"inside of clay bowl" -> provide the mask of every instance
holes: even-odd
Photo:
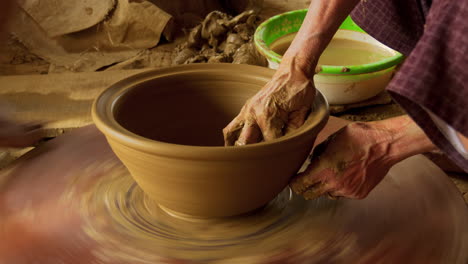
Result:
[[[197,146],[224,146],[222,130],[238,112],[247,99],[255,93],[257,86],[247,83],[241,86],[219,75],[210,80],[200,75],[189,75],[184,77],[176,76],[171,76],[154,81],[150,81],[139,84],[120,98],[115,108],[115,117],[118,123],[130,131],[146,138],[158,141],[175,144]]]
[[[222,130],[238,113],[247,100],[257,92],[260,86],[257,81],[238,82],[242,77],[233,76],[227,71],[223,72],[216,72],[212,75],[197,74],[171,75],[137,84],[120,97],[114,107],[114,116],[117,122],[124,128],[140,136],[157,141],[181,145],[200,146],[224,146]],[[250,70],[264,71],[266,69],[254,67]]]

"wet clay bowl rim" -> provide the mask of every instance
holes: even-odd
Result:
[[[268,19],[259,25],[254,35],[254,42],[257,48],[268,60],[279,64],[281,62],[282,56],[271,50],[269,46],[277,39],[290,33],[294,33],[298,31],[305,17],[308,10],[306,9],[301,9],[279,14]],[[393,51],[394,55],[376,62],[357,65],[342,65],[338,66],[330,65],[320,65],[320,71],[317,73],[324,74],[353,75],[358,74],[371,73],[376,72],[390,68],[399,64],[404,60],[404,56],[400,53],[389,48],[386,48]],[[353,31],[366,34],[368,36],[366,32],[361,28],[348,16],[339,28],[339,29]]]
[[[152,70],[129,77],[113,85],[106,90],[95,100],[92,110],[92,117],[97,127],[106,137],[113,151],[127,168],[134,179],[142,189],[162,207],[183,216],[193,216],[199,218],[222,217],[246,213],[265,205],[286,187],[290,178],[298,171],[310,152],[316,136],[328,120],[328,105],[324,97],[318,91],[312,111],[304,125],[300,128],[276,140],[244,146],[199,146],[185,145],[163,142],[143,137],[123,127],[114,116],[114,111],[118,111],[121,104],[127,100],[125,96],[142,87],[146,89],[155,89],[161,84],[160,91],[167,91],[175,97],[179,96],[178,89],[191,89],[192,93],[197,93],[197,79],[200,83],[213,82],[217,84],[208,89],[219,89],[219,82],[226,82],[222,96],[229,95],[231,89],[241,89],[236,106],[246,95],[250,96],[270,80],[275,70],[256,66],[227,64],[192,64]],[[215,96],[213,100],[232,100]],[[167,80],[177,82],[172,85],[167,85]],[[184,85],[188,79],[190,85]],[[231,81],[233,86],[227,85]]]
[[[317,91],[316,101],[318,106],[314,112],[318,114],[315,118],[314,122],[302,127],[294,132],[277,139],[267,142],[263,142],[242,146],[233,146],[229,147],[219,146],[196,146],[175,144],[146,138],[130,131],[121,126],[115,119],[113,115],[113,108],[114,104],[106,104],[106,102],[115,101],[133,86],[155,78],[156,75],[159,78],[187,73],[201,73],[209,71],[238,70],[247,71],[254,70],[260,79],[271,78],[274,71],[268,68],[248,65],[238,65],[226,63],[221,63],[213,65],[207,64],[187,65],[173,66],[155,70],[151,70],[131,76],[114,84],[99,95],[92,105],[92,118],[99,130],[107,136],[124,141],[126,145],[136,147],[149,152],[153,152],[157,153],[158,149],[167,147],[170,149],[164,149],[164,153],[159,154],[176,156],[185,155],[189,155],[195,151],[207,155],[211,154],[210,158],[217,160],[220,149],[229,155],[254,155],[252,150],[262,149],[266,147],[283,147],[282,145],[290,143],[296,138],[307,136],[311,129],[327,122],[328,118],[328,104],[321,93]]]

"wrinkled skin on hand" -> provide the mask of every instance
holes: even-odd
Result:
[[[37,143],[43,136],[42,125],[34,123],[23,124],[19,123],[9,120],[0,117],[0,147],[14,148],[18,148],[31,146]]]
[[[255,95],[247,101],[236,118],[223,129],[224,138],[226,146],[239,145],[243,145],[260,142],[261,140],[268,141],[280,137],[290,130],[300,127],[304,122],[313,102],[316,91],[312,80],[308,78],[304,72],[298,68],[294,68],[294,63],[289,67],[278,70],[270,81]]]
[[[305,171],[299,174],[291,181],[290,185],[294,192],[303,196],[307,199],[313,199],[323,195],[329,195],[329,197],[345,197],[359,199],[365,198],[370,192],[384,177],[397,160],[391,153],[393,139],[392,132],[384,129],[376,129],[365,123],[352,123],[341,129],[315,148],[310,158],[311,162]]]

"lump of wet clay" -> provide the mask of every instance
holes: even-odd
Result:
[[[201,27],[201,37],[209,42],[208,44],[215,48],[221,43],[224,36],[228,30],[226,24],[228,20],[228,15],[224,13],[217,11],[213,11],[207,15],[206,19],[202,22]]]
[[[217,55],[217,54],[216,50],[207,45],[205,45],[199,52],[200,55],[203,55],[209,57]]]
[[[206,62],[210,63],[231,62],[240,64],[244,63],[263,66],[267,66],[267,61],[256,50],[252,42],[258,19],[257,14],[251,9],[233,17],[219,11],[214,11],[208,14],[203,21],[189,32],[187,42],[180,47],[178,52],[172,64],[178,64],[201,63]]]
[[[250,40],[251,36],[253,36],[254,32],[255,32],[255,28],[248,25],[249,24],[243,23],[245,24],[239,24],[234,27],[234,31],[238,34],[240,38],[246,41]]]
[[[207,62],[210,63],[230,63],[232,60],[232,58],[223,54],[219,54],[214,56],[213,56],[209,58]]]
[[[249,43],[244,44],[237,50],[233,56],[233,62],[231,63],[238,64],[246,64],[262,66],[267,66],[268,62],[265,57],[262,56],[257,50],[253,42],[249,42]]]
[[[227,22],[227,26],[230,28],[232,28],[236,25],[243,23],[244,23],[253,15],[256,17],[253,10],[249,10],[244,12],[236,16]]]
[[[188,35],[187,44],[186,44],[188,48],[198,48],[202,46],[203,44],[203,40],[201,36],[201,32],[202,26],[201,24],[192,29]]]
[[[240,47],[244,44],[245,44],[245,40],[241,38],[241,37],[239,34],[235,33],[230,33],[227,38],[225,44],[226,42],[226,44],[223,51],[225,52],[223,53],[229,56],[235,55],[234,54],[238,49]]]
[[[195,56],[190,58],[185,61],[184,64],[197,63],[206,63],[208,61],[208,57],[207,57],[203,55],[197,55]]]
[[[191,48],[185,48],[181,50],[177,53],[177,54],[173,61],[173,65],[177,65],[182,64],[192,57],[195,57],[193,56],[197,55],[197,51],[195,49]]]

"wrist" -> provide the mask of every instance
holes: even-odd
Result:
[[[298,46],[293,43],[283,56],[281,63],[278,70],[285,69],[289,69],[293,68],[301,71],[311,79],[316,72],[316,68],[318,63],[319,58],[323,50],[318,49],[313,43],[308,43],[311,45],[304,46],[304,47],[300,45]],[[302,43],[306,43],[308,42],[300,42]]]
[[[312,81],[315,73],[316,62],[308,60],[302,56],[291,55],[283,58],[281,63],[274,77],[277,77],[285,74],[285,73],[300,77],[301,79],[306,78]]]
[[[424,131],[408,116],[407,115],[375,122],[371,122],[371,124],[375,129],[389,132],[388,140],[384,142],[388,157],[394,164],[414,155],[420,154],[434,150],[436,147],[425,134]]]

